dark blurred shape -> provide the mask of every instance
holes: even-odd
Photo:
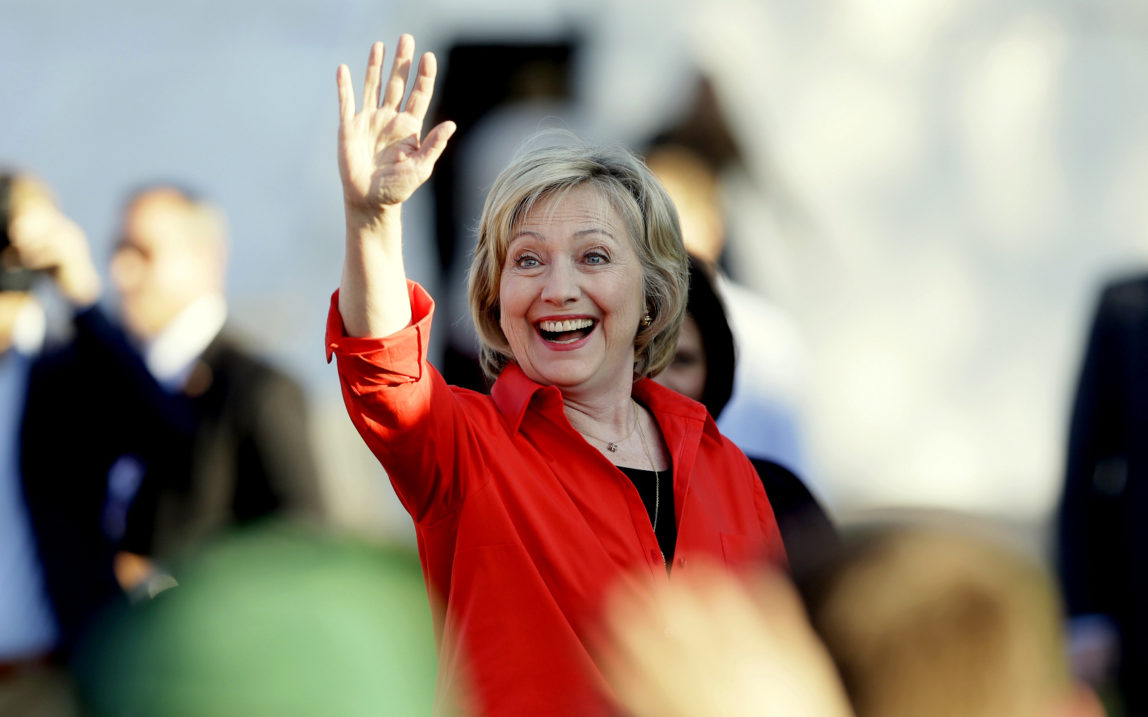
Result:
[[[1048,715],[1102,715],[1096,695],[1072,679],[1066,655],[1061,607],[1052,579],[1043,569],[969,523],[953,522],[948,527],[881,524],[855,528],[840,556],[803,585],[811,620],[838,666],[858,717],[1044,717]]]
[[[457,266],[469,266],[474,233],[479,217],[467,214],[468,196],[485,196],[488,186],[466,186],[466,179],[477,174],[476,169],[465,165],[466,148],[481,120],[497,109],[521,103],[568,100],[571,94],[572,70],[578,39],[568,38],[551,42],[529,43],[462,41],[449,48],[444,75],[440,79],[440,101],[433,121],[454,120],[458,129],[437,163],[430,181],[435,203],[435,232],[442,275],[448,279],[437,297],[442,310],[450,311],[453,302],[465,295],[465,284],[454,282],[453,277],[462,275]],[[438,364],[448,383],[485,392],[490,390],[490,382],[482,373],[477,357],[477,339],[463,330],[461,336],[448,337],[443,358]],[[466,328],[472,324],[466,316]]]
[[[446,71],[439,84],[441,100],[431,125],[449,118],[458,126],[451,142],[438,161],[431,179],[436,205],[436,232],[440,265],[445,269],[455,261],[459,222],[477,221],[477,217],[458,218],[456,196],[460,192],[485,192],[487,188],[458,187],[458,148],[465,144],[467,136],[479,119],[498,106],[528,100],[569,98],[571,82],[570,71],[576,43],[572,40],[551,43],[458,42],[447,53]]]
[[[217,717],[225,715],[275,715],[279,717],[431,715],[437,662],[429,605],[417,556],[403,548],[373,545],[287,526],[272,525],[237,533],[209,547],[180,570],[180,583],[133,611],[121,613],[79,649],[75,664],[92,716],[159,715],[186,717]]]
[[[1059,572],[1069,612],[1073,618],[1074,638],[1083,652],[1097,652],[1092,646],[1108,643],[1100,650],[1109,654],[1098,660],[1094,653],[1090,661],[1116,665],[1115,682],[1130,715],[1148,715],[1148,577],[1148,342],[1148,276],[1140,275],[1113,281],[1103,288],[1096,307],[1078,379],[1069,430],[1065,479],[1057,526]],[[1114,676],[1091,674],[1101,687]]]
[[[721,414],[732,395],[734,382],[736,349],[733,335],[726,316],[723,303],[714,286],[711,274],[712,268],[692,255],[689,260],[690,281],[686,323],[700,338],[700,361],[702,365],[703,380],[700,394],[693,396],[689,393],[681,391],[672,384],[672,372],[679,370],[679,361],[682,357],[676,355],[672,364],[658,377],[661,382],[700,401],[715,419]],[[683,348],[680,341],[679,351]]]

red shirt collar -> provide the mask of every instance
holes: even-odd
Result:
[[[539,384],[528,377],[516,363],[509,363],[499,376],[491,390],[491,396],[495,404],[506,420],[512,431],[517,431],[530,404],[536,395],[542,403],[538,409],[553,408],[562,410],[562,398],[560,390],[554,386]],[[652,380],[643,378],[634,383],[633,396],[653,412],[656,416],[675,415],[688,420],[706,422],[706,429],[716,431],[712,421],[706,421],[707,414],[703,405],[662,386]]]

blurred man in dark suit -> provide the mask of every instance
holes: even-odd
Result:
[[[320,512],[320,487],[310,446],[304,398],[299,384],[246,350],[226,326],[224,291],[227,244],[225,221],[216,208],[178,187],[152,186],[135,193],[125,205],[119,242],[111,263],[111,277],[119,296],[124,325],[139,347],[151,377],[180,401],[182,435],[162,467],[144,465],[145,477],[126,517],[123,549],[116,566],[122,583],[130,588],[151,570],[133,556],[164,559],[182,554],[223,527],[281,513],[315,516]],[[129,474],[136,469],[133,455],[114,466]]]
[[[1117,664],[1117,683],[1129,715],[1148,715],[1148,693],[1143,678],[1148,672],[1148,275],[1110,283],[1103,291],[1093,321],[1076,392],[1071,422],[1064,491],[1060,508],[1058,532],[1060,572],[1068,608],[1073,618],[1074,640],[1079,647],[1110,643],[1111,661]],[[1093,658],[1091,668],[1103,667]],[[1098,650],[1083,651],[1095,658]]]
[[[80,311],[77,318],[96,317],[98,327],[81,335],[62,351],[45,356],[32,371],[23,423],[22,472],[50,595],[60,618],[65,645],[75,642],[110,595],[121,590],[146,596],[176,583],[169,566],[226,528],[275,515],[318,515],[321,493],[310,447],[303,393],[294,381],[241,348],[224,327],[226,310],[223,294],[226,253],[225,225],[217,210],[177,188],[162,186],[139,191],[127,203],[111,268],[127,335],[100,318],[99,310]]]

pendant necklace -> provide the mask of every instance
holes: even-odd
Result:
[[[612,453],[617,453],[620,443],[624,442],[630,438],[638,427],[636,408],[633,408],[634,421],[629,434],[617,441],[608,441],[593,435],[585,431],[580,431],[580,433],[606,445],[606,449]],[[632,398],[632,406],[636,406]]]

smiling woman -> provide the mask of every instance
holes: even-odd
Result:
[[[468,284],[471,309],[481,342],[483,368],[496,381],[489,396],[449,386],[426,358],[434,302],[420,286],[407,280],[402,262],[400,206],[429,176],[454,128],[450,122],[421,133],[435,78],[434,55],[423,55],[409,99],[402,101],[414,55],[413,38],[401,37],[389,80],[382,80],[383,47],[375,44],[368,63],[362,109],[356,112],[348,70],[340,67],[340,169],[346,207],[346,251],[341,289],[333,296],[327,331],[328,356],[335,355],[350,418],[384,467],[401,501],[414,519],[440,642],[440,686],[444,693],[464,680],[470,687],[469,711],[477,714],[590,715],[613,713],[593,648],[606,592],[624,580],[640,589],[697,559],[741,568],[785,559],[772,509],[748,459],[718,432],[702,405],[649,381],[672,360],[687,298],[686,257],[673,204],[647,168],[629,152],[575,146],[528,151],[500,175],[487,198]]]

